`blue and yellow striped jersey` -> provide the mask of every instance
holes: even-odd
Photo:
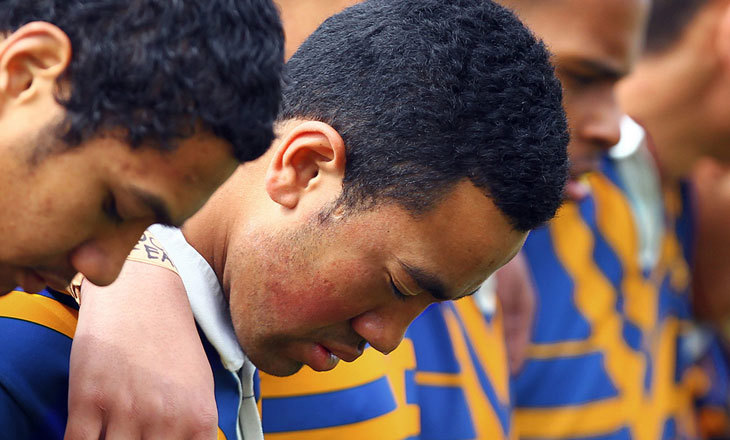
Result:
[[[512,439],[512,420],[506,352],[499,308],[494,316],[485,316],[479,309],[474,298],[468,297],[455,302],[446,302],[431,305],[411,326],[409,334],[414,344],[417,362],[415,378],[418,404],[421,411],[421,439],[428,440],[491,439]]]
[[[0,366],[0,439],[17,440],[63,440],[68,412],[68,383],[71,346],[78,318],[78,306],[73,298],[61,293],[47,290],[36,295],[18,291],[0,297]],[[240,399],[239,389],[234,374],[224,368],[216,351],[208,342],[201,331],[199,332],[212,368],[215,382],[215,393],[219,419],[218,439],[236,439],[238,410]]]
[[[511,427],[506,354],[498,315],[490,322],[486,321],[471,297],[454,303],[434,304],[413,322],[400,348],[385,356],[368,347],[362,357],[353,363],[341,363],[330,372],[316,373],[306,367],[294,376],[280,378],[261,374],[262,414],[264,432],[267,439],[329,439],[336,438],[359,439],[492,439],[509,438]]]
[[[266,438],[273,440],[293,438],[305,440],[318,439],[405,439],[414,438],[419,432],[419,412],[413,398],[415,360],[411,340],[406,338],[399,347],[387,356],[368,346],[361,357],[353,363],[340,362],[333,370],[326,372],[315,372],[306,366],[295,375],[281,378],[260,373],[262,424]]]
[[[567,202],[549,225],[532,232],[525,246],[525,253],[535,282],[538,299],[529,357],[522,372],[513,379],[516,425],[520,438],[563,439],[647,439],[680,438],[693,432],[691,420],[684,416],[687,407],[686,389],[680,382],[679,320],[687,317],[685,303],[689,281],[686,256],[681,251],[690,236],[682,236],[678,231],[689,232],[689,228],[677,228],[684,220],[668,225],[662,247],[662,257],[654,270],[649,271],[641,267],[639,259],[639,238],[630,202],[622,190],[603,175],[596,174],[589,177],[592,194],[578,203]]]

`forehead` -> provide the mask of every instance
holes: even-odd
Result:
[[[526,13],[523,17],[528,25],[545,41],[551,51],[559,61],[566,58],[592,60],[606,65],[617,71],[627,72],[640,53],[649,5],[648,0],[540,0],[531,8]]]

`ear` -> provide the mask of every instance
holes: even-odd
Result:
[[[66,70],[71,59],[72,52],[71,43],[67,35],[60,29],[54,25],[46,22],[33,22],[23,26],[13,33],[0,43],[0,95],[4,101],[8,99],[23,102],[33,98],[42,90],[54,91],[58,77]]]
[[[338,132],[328,124],[317,121],[305,121],[290,128],[276,147],[273,158],[267,170],[266,179],[266,189],[271,199],[283,206],[290,209],[295,209],[303,196],[327,185],[334,185],[340,189],[344,177],[346,157],[344,141]]]

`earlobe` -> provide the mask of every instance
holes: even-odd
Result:
[[[317,121],[306,121],[297,123],[289,128],[276,146],[274,155],[267,171],[266,180],[266,190],[274,201],[287,208],[292,209],[296,208],[302,197],[330,184],[340,186],[344,177],[345,165],[345,148],[343,139],[337,131],[327,124]]]
[[[72,51],[70,40],[64,32],[53,24],[42,22],[33,22],[23,26],[13,33],[0,43],[0,91],[5,98],[23,99],[29,97],[36,88],[43,84],[55,88],[57,79],[66,69],[70,63]]]

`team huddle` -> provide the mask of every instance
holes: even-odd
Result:
[[[184,0],[2,0],[0,11],[0,155],[3,165],[0,224],[0,430],[1,439],[572,439],[730,439],[730,303],[725,289],[730,259],[730,237],[724,220],[730,212],[730,122],[725,106],[730,92],[730,3],[726,0]]]

